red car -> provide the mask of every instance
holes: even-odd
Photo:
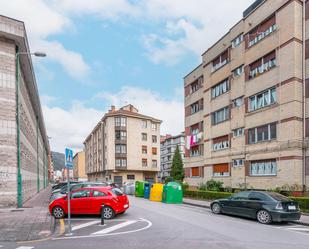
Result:
[[[121,189],[110,187],[93,186],[95,187],[87,187],[76,190],[71,193],[71,199],[70,203],[71,207],[71,214],[101,214],[101,206],[104,205],[104,211],[103,215],[105,219],[109,219],[113,218],[116,214],[120,214],[125,212],[129,207],[129,201],[126,195],[122,193]],[[49,206],[49,210],[51,214],[57,219],[62,218],[68,213],[67,200],[67,195],[51,202]]]

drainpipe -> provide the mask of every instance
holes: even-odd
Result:
[[[40,184],[39,169],[39,153],[38,148],[39,150],[38,141],[39,136],[38,133],[39,129],[38,128],[38,117],[36,117],[36,122],[37,138],[37,147],[36,151],[37,159],[37,192],[41,191],[40,190]]]
[[[17,143],[17,207],[20,208],[22,207],[22,182],[21,167],[20,148],[20,122],[19,103],[19,79],[20,81],[19,73],[20,69],[19,52],[19,48],[20,47],[16,46],[15,65],[16,63],[16,76],[15,74],[16,80],[16,127],[17,137],[16,135]]]
[[[306,59],[305,55],[306,41],[306,0],[303,0],[303,9],[302,7],[303,13],[303,21],[302,29],[303,27],[302,36],[303,41],[302,56],[302,68],[303,88],[303,156],[302,179],[303,190],[305,193],[306,189],[306,150],[305,146],[306,136]]]

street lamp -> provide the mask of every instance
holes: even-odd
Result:
[[[29,53],[31,52],[19,52],[19,48],[17,46],[17,51],[15,56],[16,74],[15,73],[16,81],[16,115],[17,135],[17,164],[18,168],[17,177],[17,185],[18,183],[17,190],[17,207],[20,208],[22,207],[22,181],[21,168],[20,147],[20,124],[19,103],[19,91],[20,79],[19,75],[20,67],[20,56],[23,55],[33,55],[39,57],[45,57],[46,55],[45,53],[41,52]]]

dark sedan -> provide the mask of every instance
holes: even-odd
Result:
[[[234,215],[257,219],[260,223],[267,224],[274,222],[278,222],[299,220],[301,215],[299,208],[298,203],[280,194],[271,192],[257,191],[243,191],[245,192],[240,192],[226,199],[220,199],[216,200],[211,203],[211,209],[213,213],[217,214],[221,213]]]

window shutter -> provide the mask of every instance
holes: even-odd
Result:
[[[248,135],[248,129],[246,129],[244,130],[245,140],[245,144],[248,145],[249,144],[248,139],[249,138]]]
[[[309,98],[309,79],[306,79],[306,83],[305,81],[306,87],[306,98]],[[308,45],[308,52],[309,50],[309,43]],[[307,49],[307,44],[306,47]]]
[[[305,133],[306,137],[309,137],[309,118],[306,118],[305,123],[305,127],[306,125],[305,130],[306,132]]]
[[[247,82],[249,79],[250,68],[249,65],[247,65],[244,67],[245,79]]]
[[[190,177],[190,168],[185,168],[185,177]]]
[[[258,30],[259,32],[263,32],[267,30],[270,27],[275,24],[276,24],[276,16],[274,15],[268,19],[261,24]]]
[[[203,179],[204,175],[204,167],[202,167],[204,166],[200,167],[200,177],[202,177]]]
[[[191,85],[187,85],[184,89],[185,89],[185,97],[187,97],[190,93],[190,89]]]
[[[246,161],[244,162],[245,170],[245,175],[248,176],[250,175],[250,161]]]
[[[185,108],[185,117],[191,116],[190,115],[190,108],[192,107],[188,106],[186,107]]]
[[[193,167],[192,169],[191,167],[191,172],[192,174],[191,175],[196,177],[200,176],[200,167]]]
[[[213,171],[214,173],[218,173],[229,172],[229,163],[224,163],[226,164],[219,164],[213,165]]]
[[[248,98],[247,96],[244,100],[245,106],[245,113],[248,113],[249,108],[248,103],[249,105]]]
[[[199,102],[199,109],[202,110],[203,110],[203,101],[204,103],[203,99],[200,99]]]

